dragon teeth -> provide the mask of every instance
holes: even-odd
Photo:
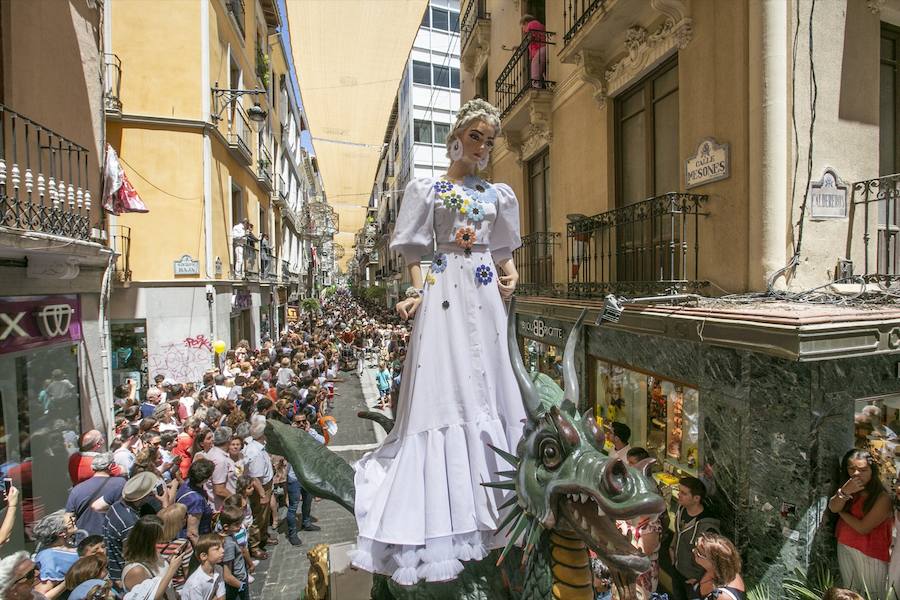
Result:
[[[598,516],[602,516],[601,517],[605,516],[605,514],[602,510],[598,504],[597,508]]]
[[[582,493],[581,495],[580,493],[580,499],[581,503],[583,503],[587,502],[588,498],[588,496],[587,495]]]

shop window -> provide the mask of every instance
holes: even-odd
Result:
[[[142,320],[134,321],[116,321],[110,323],[110,332],[112,344],[112,353],[111,357],[113,386],[124,384],[129,378],[134,381],[137,389],[142,390],[149,386],[148,374],[146,321]]]
[[[900,430],[900,393],[884,396],[855,400],[854,434],[856,448],[868,450],[878,464],[882,481],[889,490],[894,488],[900,466],[900,439],[897,434]]]
[[[698,389],[602,360],[593,358],[593,388],[595,392],[595,412],[606,422],[617,421],[628,425],[631,430],[630,447],[643,447],[662,465],[665,474],[678,476],[686,474],[697,476],[699,427],[699,394]]]
[[[523,361],[529,371],[543,373],[555,381],[560,387],[564,387],[562,365],[563,349],[558,346],[527,338],[522,338],[521,350]]]
[[[19,550],[33,551],[35,547],[32,531],[34,523],[49,514],[64,507],[71,486],[68,476],[68,457],[78,449],[78,440],[81,430],[80,416],[81,400],[79,381],[77,345],[56,345],[0,358],[0,401],[2,405],[0,416],[2,475],[9,478],[21,492],[21,516],[16,525],[10,540],[3,548],[6,554]],[[56,476],[33,477],[33,473],[56,474]]]

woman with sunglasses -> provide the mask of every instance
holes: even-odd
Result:
[[[746,600],[746,589],[741,574],[742,563],[741,558],[734,544],[726,538],[717,534],[709,533],[704,533],[698,540],[693,550],[694,560],[705,572],[698,584],[698,597],[707,600]]]
[[[5,600],[41,600],[47,597],[33,589],[38,577],[39,571],[36,563],[32,561],[28,552],[24,551],[19,551],[0,559],[0,596]],[[64,584],[60,587],[60,591],[64,588]]]
[[[835,532],[837,540],[837,556],[844,587],[868,596],[870,600],[883,600],[887,581],[892,535],[892,502],[880,479],[878,465],[866,450],[850,450],[841,460],[841,474],[850,478],[839,487],[829,501],[828,508],[839,517]]]

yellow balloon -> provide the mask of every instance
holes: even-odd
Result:
[[[226,345],[224,341],[220,340],[216,340],[213,344],[213,349],[216,354],[220,354],[224,353],[226,349]]]

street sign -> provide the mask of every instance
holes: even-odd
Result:
[[[719,144],[712,138],[706,138],[700,142],[695,154],[687,159],[685,166],[685,184],[688,189],[728,178],[730,174],[730,158],[729,147],[727,143]]]
[[[173,261],[174,273],[175,276],[186,275],[199,275],[200,271],[199,266],[199,260],[195,260],[189,255],[183,255],[180,259]]]
[[[826,167],[821,180],[811,183],[809,195],[810,218],[818,220],[847,218],[848,214],[847,186],[843,184],[834,170]]]

